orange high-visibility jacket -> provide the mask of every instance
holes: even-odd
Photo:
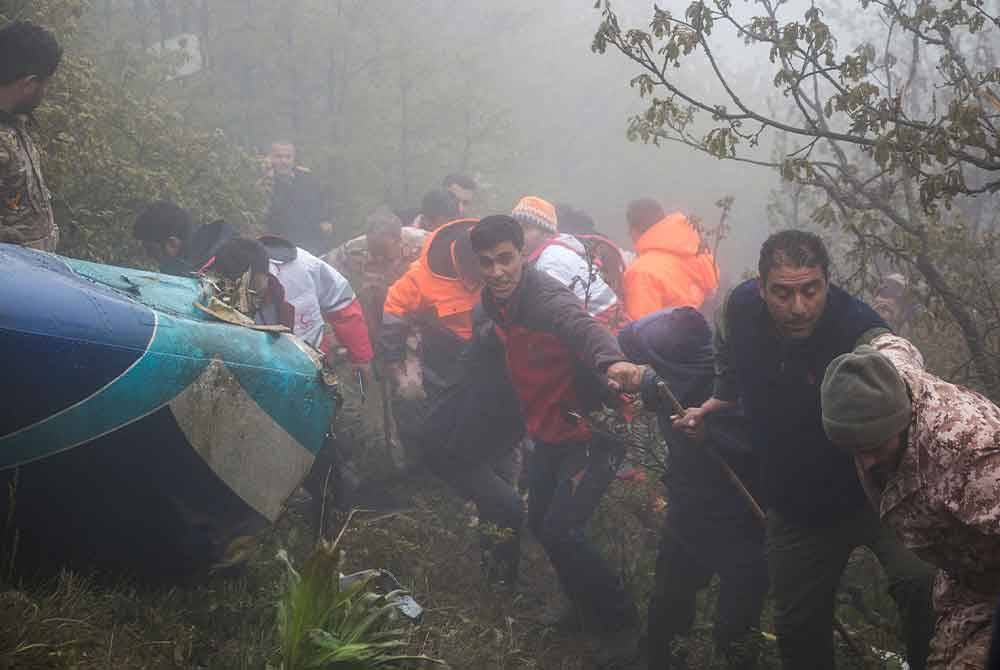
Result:
[[[661,309],[684,306],[698,308],[718,289],[718,270],[711,252],[701,250],[701,238],[683,214],[678,212],[669,215],[647,230],[634,245],[638,256],[626,270],[623,279],[626,311],[633,321]]]
[[[389,287],[384,307],[383,325],[379,340],[386,360],[392,360],[402,356],[407,332],[415,321],[439,325],[463,341],[469,341],[472,337],[473,310],[479,301],[480,288],[471,289],[460,279],[454,248],[456,239],[468,232],[477,221],[473,219],[462,219],[447,224],[433,233],[426,242],[419,258],[411,264],[403,276]]]

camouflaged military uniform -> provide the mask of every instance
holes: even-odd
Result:
[[[392,264],[378,263],[369,256],[366,235],[355,237],[329,253],[325,260],[345,276],[359,295],[368,293],[373,287],[383,294],[389,285],[403,275],[410,264],[419,258],[422,247],[428,235],[427,231],[405,226],[401,228],[402,236],[402,252],[400,258]]]
[[[1000,592],[1000,409],[980,394],[944,381],[926,372],[920,352],[906,340],[890,334],[873,339],[872,345],[890,359],[906,383],[911,397],[913,410],[906,447],[897,470],[881,493],[880,518],[897,532],[907,547],[940,569],[934,588],[934,602],[938,619],[927,668],[969,670],[985,668],[993,611]]]
[[[41,170],[40,155],[27,130],[27,118],[0,111],[0,242],[20,244],[45,251],[54,251],[58,242],[58,230],[54,223],[51,205],[51,195],[45,185]]]

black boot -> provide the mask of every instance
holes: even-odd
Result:
[[[481,566],[484,578],[491,586],[503,587],[511,589],[516,588],[519,573],[520,553],[520,543],[519,532],[512,529],[502,529],[490,528],[482,531],[480,537],[482,555]]]

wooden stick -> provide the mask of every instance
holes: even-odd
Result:
[[[716,450],[707,441],[702,444],[708,454],[719,466],[730,481],[738,490],[748,505],[760,525],[766,528],[767,518],[766,514],[735,472]],[[833,620],[833,626],[851,650],[860,658],[867,658],[867,654],[835,614]],[[663,380],[658,380],[657,388],[672,404],[677,415],[683,417],[687,412],[668,386]]]
[[[702,446],[713,461],[715,461],[729,480],[742,496],[756,519],[761,526],[766,526],[766,514],[738,476],[724,459],[710,443],[704,442]],[[665,382],[661,380],[657,382],[657,389],[670,400],[678,416],[686,415],[686,410]]]

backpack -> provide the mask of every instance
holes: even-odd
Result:
[[[623,280],[626,263],[620,247],[608,238],[598,233],[578,234],[570,234],[582,244],[585,254],[581,256],[586,260],[591,274],[590,282],[599,275],[604,282],[611,288],[617,298],[617,302],[611,314],[606,314],[607,324],[613,332],[617,332],[629,320],[625,312],[624,287]],[[537,258],[548,247],[554,245],[569,249],[579,254],[579,250],[562,242],[557,238],[550,238],[532,254],[532,259]]]

